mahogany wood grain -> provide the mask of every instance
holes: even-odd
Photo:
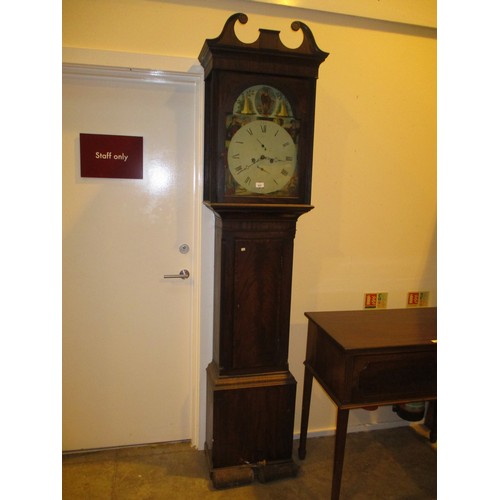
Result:
[[[337,406],[337,424],[331,499],[337,500],[340,496],[340,488],[349,413],[349,409],[372,405],[386,405],[412,401],[435,400],[437,396],[437,308],[418,308],[370,311],[313,312],[304,314],[309,318],[305,368],[299,458],[304,459],[306,455],[306,443],[313,376]],[[435,436],[435,427],[431,432],[431,441]]]

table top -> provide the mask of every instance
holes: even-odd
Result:
[[[305,312],[306,316],[323,330],[342,348],[348,350],[385,348],[389,347],[436,346],[437,338],[437,308],[433,307],[422,308],[367,310],[343,311]]]

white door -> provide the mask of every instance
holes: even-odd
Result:
[[[192,272],[195,258],[196,162],[197,93],[195,84],[190,80],[153,78],[147,81],[137,75],[124,72],[85,72],[70,70],[63,73],[63,450],[73,450],[190,439],[193,409],[191,351],[193,320],[194,275],[187,279],[164,279],[164,275],[177,274],[182,268]],[[144,179],[81,178],[80,174],[79,133],[143,136]],[[188,245],[189,251],[181,253],[180,245]]]

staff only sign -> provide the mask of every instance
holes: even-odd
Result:
[[[80,145],[81,177],[88,177],[111,178],[143,179],[143,137],[114,135],[92,134],[80,133]]]

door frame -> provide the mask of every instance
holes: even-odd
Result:
[[[202,222],[205,218],[202,212],[203,190],[203,127],[204,105],[204,80],[203,69],[196,59],[97,50],[89,49],[64,48],[62,52],[62,75],[68,75],[117,79],[129,81],[138,81],[154,84],[185,83],[195,87],[195,147],[193,173],[194,206],[193,251],[193,267],[191,275],[193,281],[192,302],[193,306],[189,332],[190,338],[191,382],[190,386],[191,412],[190,432],[192,445],[199,449],[203,449],[205,438],[205,402],[206,398],[205,367],[211,355],[207,350],[207,341],[201,342],[201,328],[206,329],[206,325],[210,325],[209,335],[212,331],[210,314],[203,311],[211,311],[210,303],[213,298],[204,296],[202,301],[202,284],[209,272],[204,263],[213,249],[203,248],[202,229]]]

